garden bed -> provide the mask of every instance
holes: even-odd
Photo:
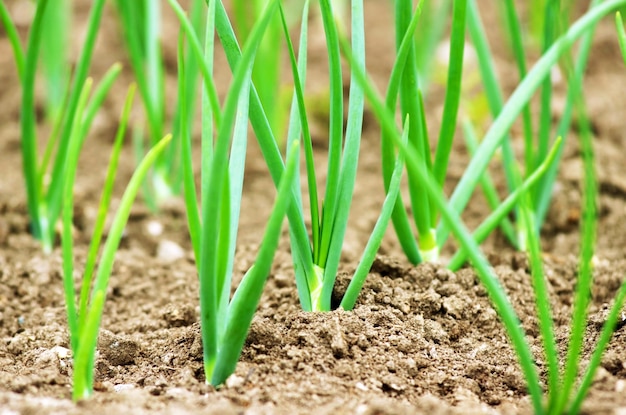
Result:
[[[353,312],[307,313],[300,311],[285,226],[272,272],[235,374],[218,390],[205,384],[198,314],[198,284],[182,201],[172,201],[157,214],[136,203],[112,273],[99,343],[95,397],[75,405],[71,400],[70,358],[63,293],[60,249],[47,256],[29,234],[20,155],[19,107],[20,91],[7,38],[0,34],[0,107],[0,120],[0,414],[193,413],[238,414],[403,414],[532,413],[523,376],[503,327],[471,268],[454,273],[432,263],[412,267],[405,258],[390,228]],[[600,217],[594,273],[595,284],[583,360],[588,360],[613,298],[626,273],[626,177],[624,123],[626,69],[621,61],[614,26],[606,20],[598,30],[585,86],[587,103],[593,124],[600,192]],[[574,130],[567,143],[551,210],[542,235],[543,255],[561,351],[565,349],[577,267],[582,169]],[[118,116],[132,73],[126,69],[95,123],[80,160],[76,191],[76,248],[80,257],[85,255]],[[366,114],[359,170],[337,290],[345,288],[378,215],[383,200],[378,127],[372,114]],[[276,193],[257,146],[252,144],[246,171],[235,280],[251,266]],[[519,316],[535,353],[541,346],[527,256],[511,249],[500,235],[493,236],[483,245]],[[626,334],[620,322],[582,410],[587,413],[617,413],[626,410]],[[393,35],[385,29],[393,17],[386,2],[365,1],[368,68],[382,89],[393,61]],[[97,77],[124,55],[115,18],[107,11],[97,46],[92,73]],[[323,39],[311,38],[311,91],[325,92]],[[458,139],[452,154],[447,186],[454,186],[468,161],[464,147]],[[504,48],[496,48],[499,74],[511,90],[516,84],[514,67]],[[471,228],[488,212],[485,201],[477,194],[463,217]],[[175,89],[176,42],[168,42],[164,48],[170,94]],[[127,182],[135,165],[129,145],[122,155],[118,184]],[[435,85],[427,103],[430,121],[440,118],[442,95]],[[325,121],[321,116],[313,127],[316,149],[323,157]],[[76,5],[76,33],[82,33],[88,1]],[[178,25],[168,13],[163,38],[176,39]],[[494,38],[499,35],[495,17],[485,8],[485,18]],[[218,76],[228,79],[224,59],[218,60]],[[25,17],[17,27],[25,32],[29,21]],[[536,360],[538,368],[545,369],[545,361]]]

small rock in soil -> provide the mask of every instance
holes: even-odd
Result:
[[[185,252],[182,247],[176,243],[172,241],[166,240],[161,240],[158,245],[157,250],[157,258],[165,262],[174,262],[181,259],[185,258]]]
[[[192,325],[196,320],[196,313],[194,308],[190,305],[180,305],[169,304],[165,309],[162,315],[164,319],[170,327],[184,327]]]
[[[129,365],[135,363],[135,359],[139,352],[139,345],[134,341],[127,338],[115,334],[107,330],[101,330],[98,342],[98,348],[103,357],[107,360],[110,365],[117,366]]]

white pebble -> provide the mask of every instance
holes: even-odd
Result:
[[[149,221],[146,226],[146,229],[149,235],[154,236],[160,236],[163,232],[164,228],[163,224],[157,221]]]
[[[172,241],[167,240],[163,240],[159,242],[157,249],[157,258],[166,262],[173,262],[177,260],[181,259],[185,257],[185,253],[182,247],[176,243]]]
[[[128,391],[133,389],[136,387],[132,384],[118,384],[113,386],[113,390],[118,393]]]

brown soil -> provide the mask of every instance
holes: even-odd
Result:
[[[436,265],[411,266],[405,260],[393,234],[390,230],[353,312],[305,313],[299,310],[285,230],[273,271],[235,374],[219,391],[204,384],[198,317],[197,280],[181,202],[172,202],[155,216],[139,204],[134,209],[123,244],[117,256],[102,324],[94,398],[76,405],[70,400],[71,382],[59,249],[46,256],[29,235],[21,170],[18,117],[20,92],[8,42],[5,35],[0,35],[0,102],[5,111],[0,112],[0,321],[0,414],[45,414],[150,413],[171,414],[404,414],[531,413],[523,377],[501,324],[471,268],[454,273]],[[599,31],[585,87],[596,135],[601,211],[595,267],[595,285],[583,360],[587,362],[615,291],[625,275],[626,172],[622,112],[626,104],[620,87],[626,78],[611,23],[606,21]],[[554,202],[543,235],[544,255],[561,350],[565,349],[576,273],[581,171],[574,133],[566,149]],[[131,74],[127,69],[96,123],[82,156],[76,190],[78,264],[84,256],[116,120]],[[372,117],[367,117],[360,166],[337,291],[350,278],[382,202],[382,184],[379,172],[378,131]],[[496,235],[484,246],[519,315],[540,368],[544,367],[526,256],[513,251]],[[246,181],[235,280],[252,264],[274,192],[257,148],[252,145]],[[623,413],[626,409],[626,334],[620,328],[610,344],[584,407],[586,413]],[[381,88],[391,66],[393,37],[388,31],[391,15],[386,2],[366,1],[370,69]],[[92,70],[96,77],[123,54],[114,15],[108,9]],[[325,84],[322,41],[312,38],[312,91],[322,92]],[[467,160],[465,148],[459,143],[452,158],[448,189],[459,179]],[[515,71],[501,46],[497,64],[509,90],[515,86]],[[442,95],[436,86],[429,97],[429,121],[438,126]],[[165,44],[169,93],[174,89],[175,42]],[[465,218],[472,227],[487,210],[479,195],[472,202]],[[118,197],[131,172],[133,161],[129,145],[120,167]],[[83,33],[88,2],[79,2],[76,33]],[[168,14],[163,39],[176,39],[177,26]],[[485,10],[492,39],[501,36],[492,11]],[[184,249],[182,257],[170,257],[172,243]],[[13,12],[26,2],[14,0],[6,3]],[[18,22],[21,31],[26,34],[28,15]],[[227,70],[222,64],[219,75],[227,80]],[[323,119],[316,129],[323,134]],[[161,226],[162,233],[148,232]]]

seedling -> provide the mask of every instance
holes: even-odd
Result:
[[[172,136],[166,136],[148,153],[133,175],[122,198],[104,245],[97,268],[98,255],[110,202],[118,163],[132,102],[134,87],[129,91],[114,145],[89,250],[80,284],[80,294],[77,301],[74,285],[73,223],[73,191],[79,156],[86,130],[84,121],[86,108],[92,85],[91,79],[87,79],[81,93],[76,110],[76,121],[73,126],[70,136],[63,192],[63,226],[62,239],[64,288],[71,349],[73,354],[73,400],[87,399],[93,392],[93,376],[98,334],[109,280],[112,270],[115,254],[119,246],[133,202],[142,182],[151,166],[170,140]]]
[[[137,161],[141,159],[144,153],[144,134],[148,137],[148,143],[153,146],[160,138],[167,127],[164,71],[165,67],[161,51],[161,7],[159,1],[145,0],[128,1],[124,0],[115,1],[120,20],[131,66],[135,75],[146,115],[146,128],[140,125],[136,126],[134,137]],[[152,210],[157,210],[162,202],[180,193],[182,189],[182,173],[180,156],[179,129],[183,121],[188,129],[192,127],[192,117],[198,96],[196,87],[198,79],[198,65],[193,54],[188,49],[185,53],[185,77],[190,87],[186,88],[186,94],[180,96],[174,106],[174,113],[172,127],[175,144],[170,147],[159,159],[150,175],[150,179],[144,186],[144,200]],[[191,5],[190,21],[197,35],[202,32],[204,25],[203,14],[206,2],[202,0],[194,0]],[[181,120],[181,112],[182,100],[188,109],[188,119]]]
[[[580,382],[576,388],[576,381],[579,375],[579,363],[586,320],[592,276],[592,262],[597,216],[596,206],[597,185],[594,173],[592,143],[589,123],[586,119],[582,101],[577,101],[577,109],[581,124],[581,145],[585,168],[581,253],[568,352],[564,363],[560,363],[557,350],[545,279],[543,275],[539,244],[530,203],[532,193],[526,188],[520,200],[523,224],[527,231],[538,317],[548,369],[547,387],[544,395],[533,355],[512,305],[492,268],[480,251],[474,238],[466,229],[453,205],[446,201],[436,177],[422,162],[417,154],[402,142],[390,111],[386,109],[365,74],[357,70],[358,79],[365,87],[365,92],[385,130],[406,159],[407,167],[413,171],[442,217],[444,222],[468,256],[505,326],[521,365],[535,413],[544,414],[578,413],[581,404],[588,390],[603,353],[614,330],[621,309],[626,299],[626,283],[622,284],[618,292],[589,364],[580,378]],[[501,114],[520,110],[523,103],[518,97],[527,97],[546,74],[550,62],[555,63],[560,53],[601,18],[623,3],[618,1],[605,3],[591,10],[569,29],[542,58],[504,108]],[[344,40],[343,48],[351,63],[352,67],[356,67],[348,46]],[[494,128],[503,128],[499,117],[487,135],[488,139]],[[626,34],[622,34],[622,39],[626,45]],[[527,79],[533,79],[533,85]]]
[[[484,175],[485,170],[494,153],[502,144],[510,127],[562,54],[572,45],[574,41],[591,30],[597,21],[623,2],[611,0],[593,8],[556,40],[522,81],[498,114],[490,128],[482,140],[449,201],[451,208],[458,213],[463,211],[475,187]],[[416,244],[402,203],[397,206],[393,218],[397,233],[407,256],[413,262],[418,262],[425,256],[434,257],[434,253],[445,243],[449,232],[447,223],[442,222],[437,225],[437,232],[433,232],[433,221],[439,210],[427,201],[428,195],[422,193],[413,195],[411,200],[419,237]],[[386,109],[371,83],[366,81],[364,73],[358,71],[360,82],[365,82],[365,90],[376,115],[382,123],[383,135],[395,133],[395,123],[391,114],[395,109],[395,98],[400,82],[398,72],[406,71],[410,48],[406,45],[407,33],[412,31],[418,17],[416,12],[409,24],[403,40],[398,49],[398,54],[389,84],[387,95]],[[436,153],[432,168],[441,187],[446,168],[437,167],[444,166],[449,152],[441,138],[450,136],[442,133],[437,149],[440,159]],[[423,150],[428,140],[424,140],[425,134],[422,134],[421,141],[409,146],[410,150],[422,164],[422,168],[431,170],[429,152]],[[560,148],[556,141],[538,168],[542,168],[547,164],[553,168]],[[398,146],[397,142],[392,142],[383,148],[383,162],[390,163],[395,155],[394,145]],[[344,44],[344,52],[348,55],[353,69],[356,67],[348,46]],[[412,180],[413,186],[421,188],[421,180],[417,177]],[[417,117],[423,115],[423,109],[417,101]],[[408,163],[409,178],[411,181],[413,167]],[[383,164],[384,174],[388,175],[389,167]],[[525,181],[526,183],[534,174],[530,174]],[[455,2],[455,8],[462,6]],[[459,53],[453,48],[452,53]],[[515,184],[522,183],[516,179]],[[448,131],[448,127],[441,130]],[[417,188],[413,190],[417,194]]]
[[[190,235],[195,255],[200,281],[200,304],[205,376],[208,383],[218,386],[234,371],[272,263],[279,239],[282,221],[291,199],[291,186],[294,180],[299,156],[297,143],[291,149],[284,174],[279,186],[275,206],[272,212],[254,265],[245,273],[231,300],[230,293],[240,210],[247,139],[247,129],[252,62],[266,28],[278,9],[278,0],[271,0],[251,31],[222,109],[215,110],[206,100],[203,110],[203,125],[201,179],[201,211],[198,210],[192,165],[190,133],[182,124],[184,185]],[[207,29],[204,52],[199,50],[199,42],[179,5],[173,0],[167,0],[175,11],[201,65],[204,84],[212,84],[212,59],[214,51],[214,40],[216,1],[208,2]],[[179,62],[182,88],[180,94],[185,94],[184,61],[179,51]],[[214,137],[213,123],[217,124]],[[183,105],[183,115],[188,110]],[[215,122],[219,115],[220,123]]]
[[[31,229],[33,236],[41,241],[45,252],[51,252],[54,244],[55,226],[61,211],[64,175],[71,132],[75,125],[80,125],[85,131],[89,129],[90,123],[85,124],[82,119],[77,118],[77,108],[80,94],[86,79],[92,56],[96,37],[104,5],[104,0],[94,0],[87,27],[86,39],[71,81],[71,86],[64,103],[62,112],[55,110],[50,113],[54,116],[52,132],[41,160],[37,143],[37,125],[34,94],[37,65],[44,34],[44,23],[49,0],[42,0],[37,2],[27,44],[24,51],[4,3],[0,3],[0,18],[10,38],[22,87],[21,122],[21,139],[24,177],[26,186],[28,210],[31,222]],[[85,119],[92,121],[120,69],[116,64],[104,78],[89,105],[85,110]],[[45,40],[53,43],[60,41],[56,36]],[[57,62],[53,66],[57,66],[61,63]]]

